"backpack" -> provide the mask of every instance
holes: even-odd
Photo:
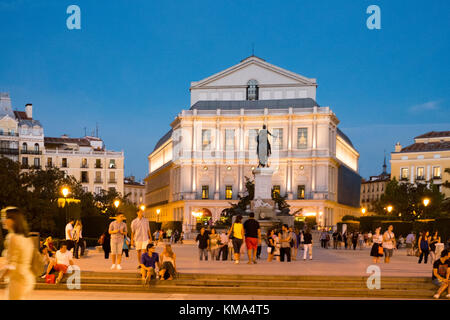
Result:
[[[102,234],[99,239],[98,242],[100,245],[103,245],[105,236],[105,234]]]

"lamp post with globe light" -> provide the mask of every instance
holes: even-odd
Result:
[[[63,187],[61,190],[61,194],[62,194],[64,198],[64,202],[66,221],[66,225],[68,222],[68,216],[67,199],[68,194],[69,196],[70,190],[68,187]]]

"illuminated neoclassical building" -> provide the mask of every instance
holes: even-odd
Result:
[[[316,101],[317,81],[275,66],[255,56],[250,56],[234,66],[200,81],[191,83],[191,105],[179,113],[171,124],[171,130],[160,139],[148,157],[149,165],[149,174],[146,179],[146,215],[152,221],[182,221],[185,232],[190,232],[196,221],[192,213],[202,211],[217,220],[223,210],[238,200],[238,195],[245,192],[245,177],[253,178],[252,170],[257,166],[256,135],[265,123],[271,134],[272,155],[268,163],[275,171],[272,179],[273,189],[288,199],[292,214],[315,215],[320,225],[331,226],[339,222],[341,217],[347,214],[359,215],[360,179],[358,172],[359,154],[347,136],[338,129],[339,120],[329,107],[318,105]]]

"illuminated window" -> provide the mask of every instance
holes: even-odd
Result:
[[[60,165],[64,168],[67,168],[68,166],[67,158],[62,158],[62,165]]]
[[[433,167],[433,178],[441,178],[441,167]]]
[[[297,137],[297,148],[300,149],[305,149],[307,148],[308,130],[307,128],[298,128]]]
[[[204,200],[209,199],[209,186],[202,186],[202,199]]]
[[[52,158],[47,158],[47,167],[52,167],[53,166],[52,163]]]
[[[109,164],[109,168],[111,169],[115,169],[116,167],[115,159],[110,159]]]
[[[202,132],[202,150],[210,150],[211,146],[211,130],[207,129],[203,129]]]
[[[225,195],[225,196],[227,200],[231,200],[232,198],[233,193],[232,190],[232,186],[226,186]]]
[[[409,175],[409,171],[408,168],[401,168],[401,180],[407,180]]]
[[[283,129],[281,128],[277,128],[272,130],[273,138],[273,145],[274,149],[282,149],[283,145]]]
[[[298,199],[305,199],[305,185],[298,185],[298,189],[297,196]]]
[[[418,167],[417,170],[417,180],[423,180],[424,178],[424,167]]]

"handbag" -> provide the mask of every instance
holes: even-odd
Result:
[[[50,275],[46,275],[45,280],[46,283],[49,284],[55,284],[55,275],[53,274],[48,274]]]
[[[379,245],[378,248],[378,254],[383,255],[384,253],[384,251],[382,245]]]

